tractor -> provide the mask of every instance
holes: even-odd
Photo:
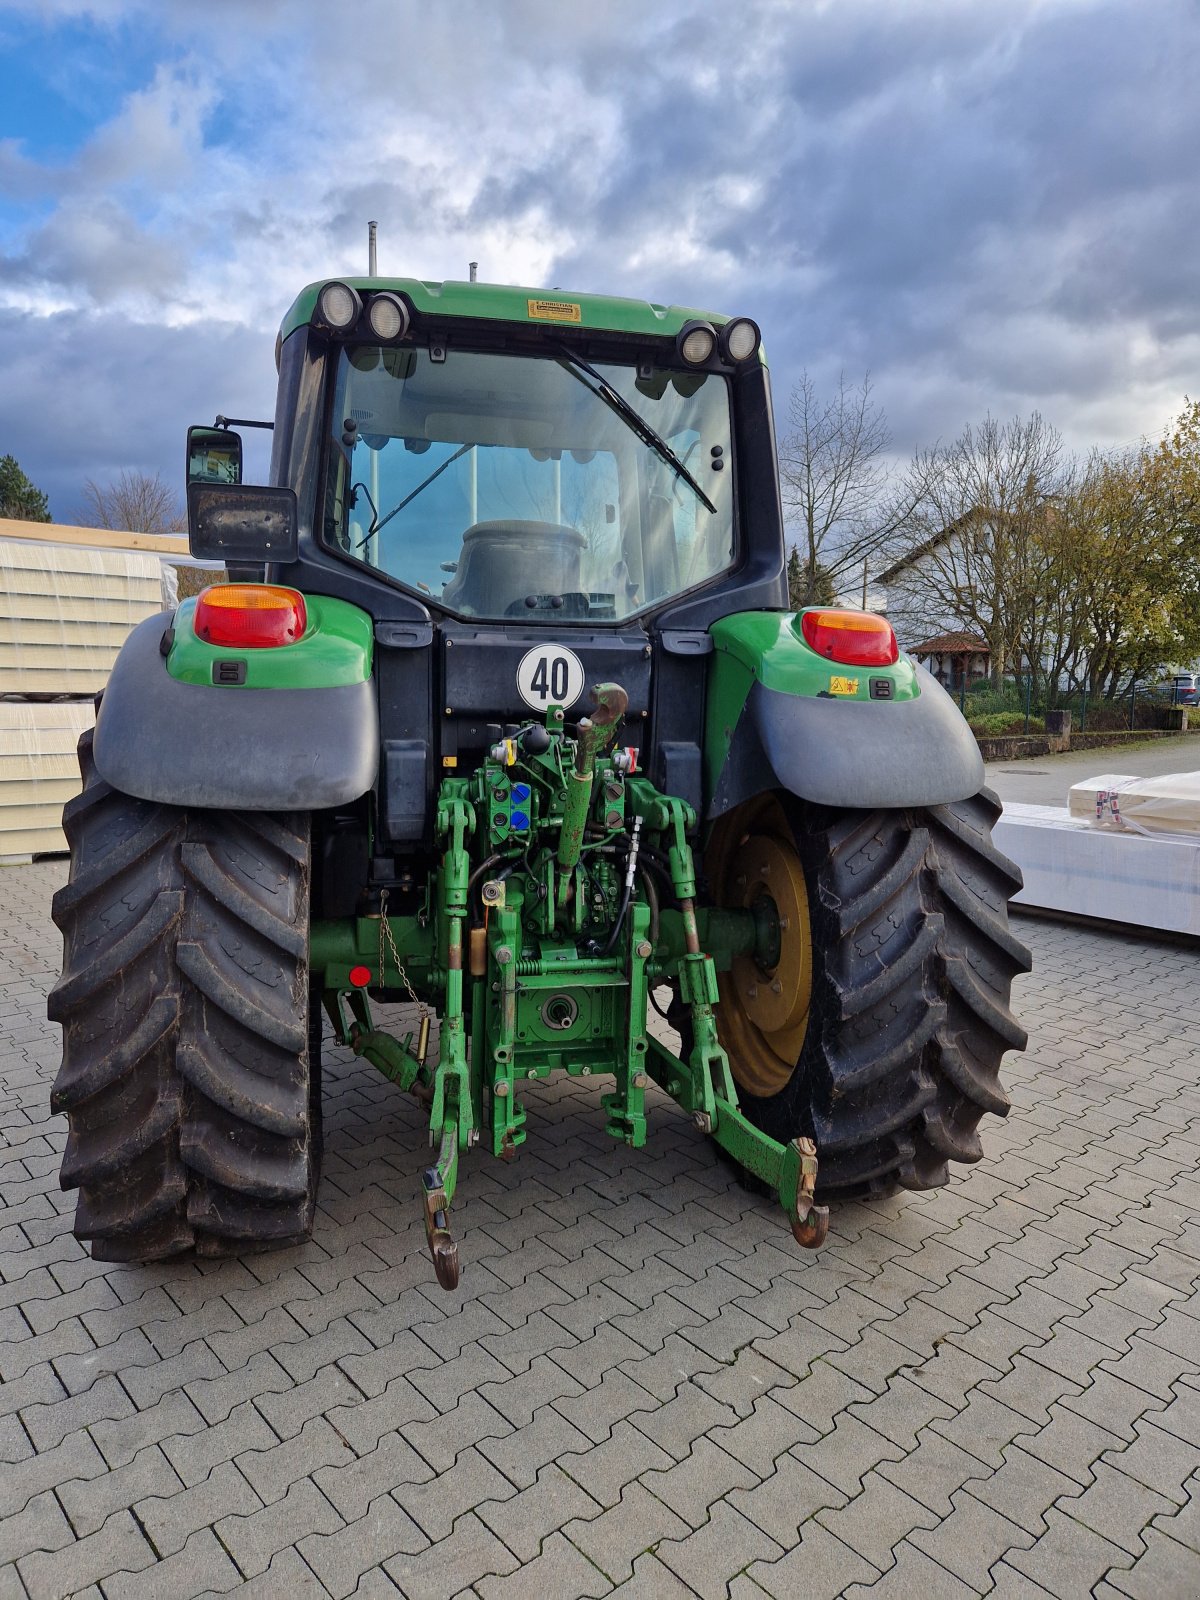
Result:
[[[273,424],[224,419],[187,430],[189,545],[220,581],[131,631],[80,746],[82,792],[64,810],[71,869],[52,906],[66,954],[48,1009],[65,1036],[51,1104],[70,1121],[60,1182],[78,1191],[74,1233],[108,1262],[232,1254],[302,1242],[313,1229],[322,1145],[321,1046],[326,1031],[414,1097],[429,1123],[430,1163],[414,1185],[438,1282],[452,1289],[461,1275],[452,1204],[461,1162],[477,1145],[512,1160],[526,1140],[526,1086],[553,1073],[603,1076],[606,1131],[636,1150],[647,1142],[651,1084],[676,1101],[751,1185],[775,1195],[800,1246],[820,1244],[831,1200],[943,1185],[950,1162],[980,1159],[980,1117],[1009,1110],[998,1067],[1026,1039],[1010,1008],[1011,980],[1030,963],[1007,918],[1021,875],[990,841],[998,810],[967,724],[937,681],[902,652],[885,617],[835,606],[791,610],[767,365],[755,321],[594,294],[368,276],[310,284],[285,315],[276,344],[277,398]],[[242,426],[273,427],[269,485],[244,484]],[[407,1002],[413,1025],[402,1038],[382,1025],[381,1007]]]

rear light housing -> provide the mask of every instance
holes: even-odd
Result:
[[[297,590],[277,585],[227,583],[208,587],[198,595],[193,624],[197,637],[212,645],[242,649],[269,648],[295,643],[301,638],[308,623],[304,597]]]
[[[885,618],[869,612],[822,609],[805,611],[801,617],[801,629],[805,640],[813,650],[826,659],[842,664],[864,666],[891,666],[898,660],[899,650],[893,629]]]

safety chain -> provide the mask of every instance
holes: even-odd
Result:
[[[388,889],[382,889],[380,903],[380,927],[379,964],[381,981],[386,977],[386,957],[390,954],[391,961],[399,976],[400,981],[417,1009],[422,1022],[432,1015],[428,1006],[417,995],[402,963],[391,930],[387,915]]]

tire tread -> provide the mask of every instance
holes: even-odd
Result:
[[[138,800],[110,787],[96,773],[90,729],[78,743],[83,790],[64,807],[64,825],[71,848],[70,880],[54,897],[52,915],[64,938],[64,971],[48,997],[48,1016],[63,1026],[63,1059],[51,1093],[51,1110],[66,1113],[70,1130],[59,1176],[63,1189],[77,1189],[75,1231],[99,1261],[150,1261],[194,1248],[206,1256],[295,1242],[312,1230],[320,1145],[320,1026],[311,1024],[308,964],[309,856],[307,815],[191,812]]]
[[[948,1182],[948,1160],[974,1162],[983,1154],[977,1127],[984,1113],[1006,1115],[1009,1104],[998,1073],[1004,1051],[1024,1048],[1027,1036],[1010,1009],[1011,980],[1031,967],[1029,953],[1008,927],[1008,902],[1021,886],[1020,870],[990,843],[1000,804],[987,789],[966,801],[915,811],[834,811],[791,802],[790,820],[809,884],[814,952],[813,994],[807,1033],[795,1073],[775,1096],[759,1099],[743,1094],[743,1107],[752,1120],[783,1141],[802,1133],[815,1137],[820,1157],[820,1196],[882,1195],[901,1187],[923,1189]]]

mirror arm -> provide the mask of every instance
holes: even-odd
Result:
[[[274,421],[260,421],[249,419],[230,418],[219,414],[215,418],[214,426],[221,428],[242,427],[246,426],[269,430],[274,430]]]

